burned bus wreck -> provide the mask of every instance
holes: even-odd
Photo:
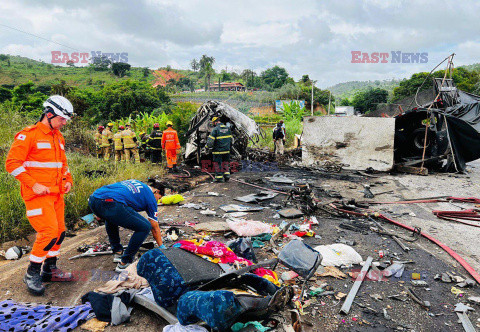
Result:
[[[214,101],[208,101],[200,106],[190,123],[189,129],[186,133],[187,141],[184,158],[187,164],[194,165],[192,164],[200,165],[202,160],[211,160],[211,153],[206,148],[207,137],[214,128],[211,121],[213,117],[219,117],[222,122],[230,127],[233,138],[233,142],[231,150],[231,156],[235,159],[241,159],[246,153],[249,142],[258,143],[259,139],[265,135],[256,122],[241,112],[225,103]]]
[[[452,80],[435,79],[434,83],[435,96],[439,96],[436,100],[396,116],[395,127],[395,146],[394,157],[396,165],[419,167],[425,167],[432,170],[448,172],[464,172],[466,163],[480,158],[480,97],[457,89],[454,85]]]

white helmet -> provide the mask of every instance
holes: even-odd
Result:
[[[70,101],[64,97],[59,95],[53,95],[48,98],[43,104],[44,109],[44,113],[51,111],[56,115],[66,119],[66,120],[70,120],[74,114],[72,105]]]

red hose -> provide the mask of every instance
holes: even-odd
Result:
[[[466,198],[458,197],[451,197],[445,196],[447,197],[439,198],[426,199],[410,200],[399,201],[387,202],[383,202],[367,201],[364,203],[373,204],[406,204],[425,203],[429,203],[446,202],[451,201],[467,203],[480,204],[480,200],[479,198],[471,197]]]
[[[459,263],[463,266],[468,273],[480,284],[480,275],[457,253],[449,247],[425,232],[419,232],[422,236],[434,243],[445,251]],[[413,227],[406,225],[391,219],[381,214],[376,214],[376,216],[395,225],[411,231],[416,231]],[[364,214],[352,211],[344,210],[345,209],[340,209],[333,204],[330,204],[330,206],[339,211],[349,214],[360,216],[364,216]]]

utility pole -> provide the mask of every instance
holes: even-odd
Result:
[[[312,81],[312,85],[311,100],[311,116],[315,115],[314,114],[314,98],[313,100],[314,92],[314,85],[315,81],[313,79]]]
[[[331,93],[329,90],[329,101],[327,114],[330,114],[330,110],[331,100]]]

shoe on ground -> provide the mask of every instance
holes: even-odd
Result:
[[[123,254],[123,252],[119,253],[114,253],[113,262],[115,263],[119,263],[121,262],[121,258]]]
[[[41,296],[45,293],[45,288],[42,283],[42,278],[39,273],[31,274],[27,272],[24,277],[23,280],[24,282],[27,286],[29,292],[33,295],[37,296]]]
[[[75,280],[75,279],[74,275],[70,272],[65,272],[59,269],[53,269],[49,272],[42,271],[41,276],[42,281],[45,282],[70,282]]]
[[[118,263],[116,268],[115,271],[116,272],[121,273],[127,270],[125,269],[132,264],[131,263],[127,263],[123,264],[121,262],[119,263]]]

